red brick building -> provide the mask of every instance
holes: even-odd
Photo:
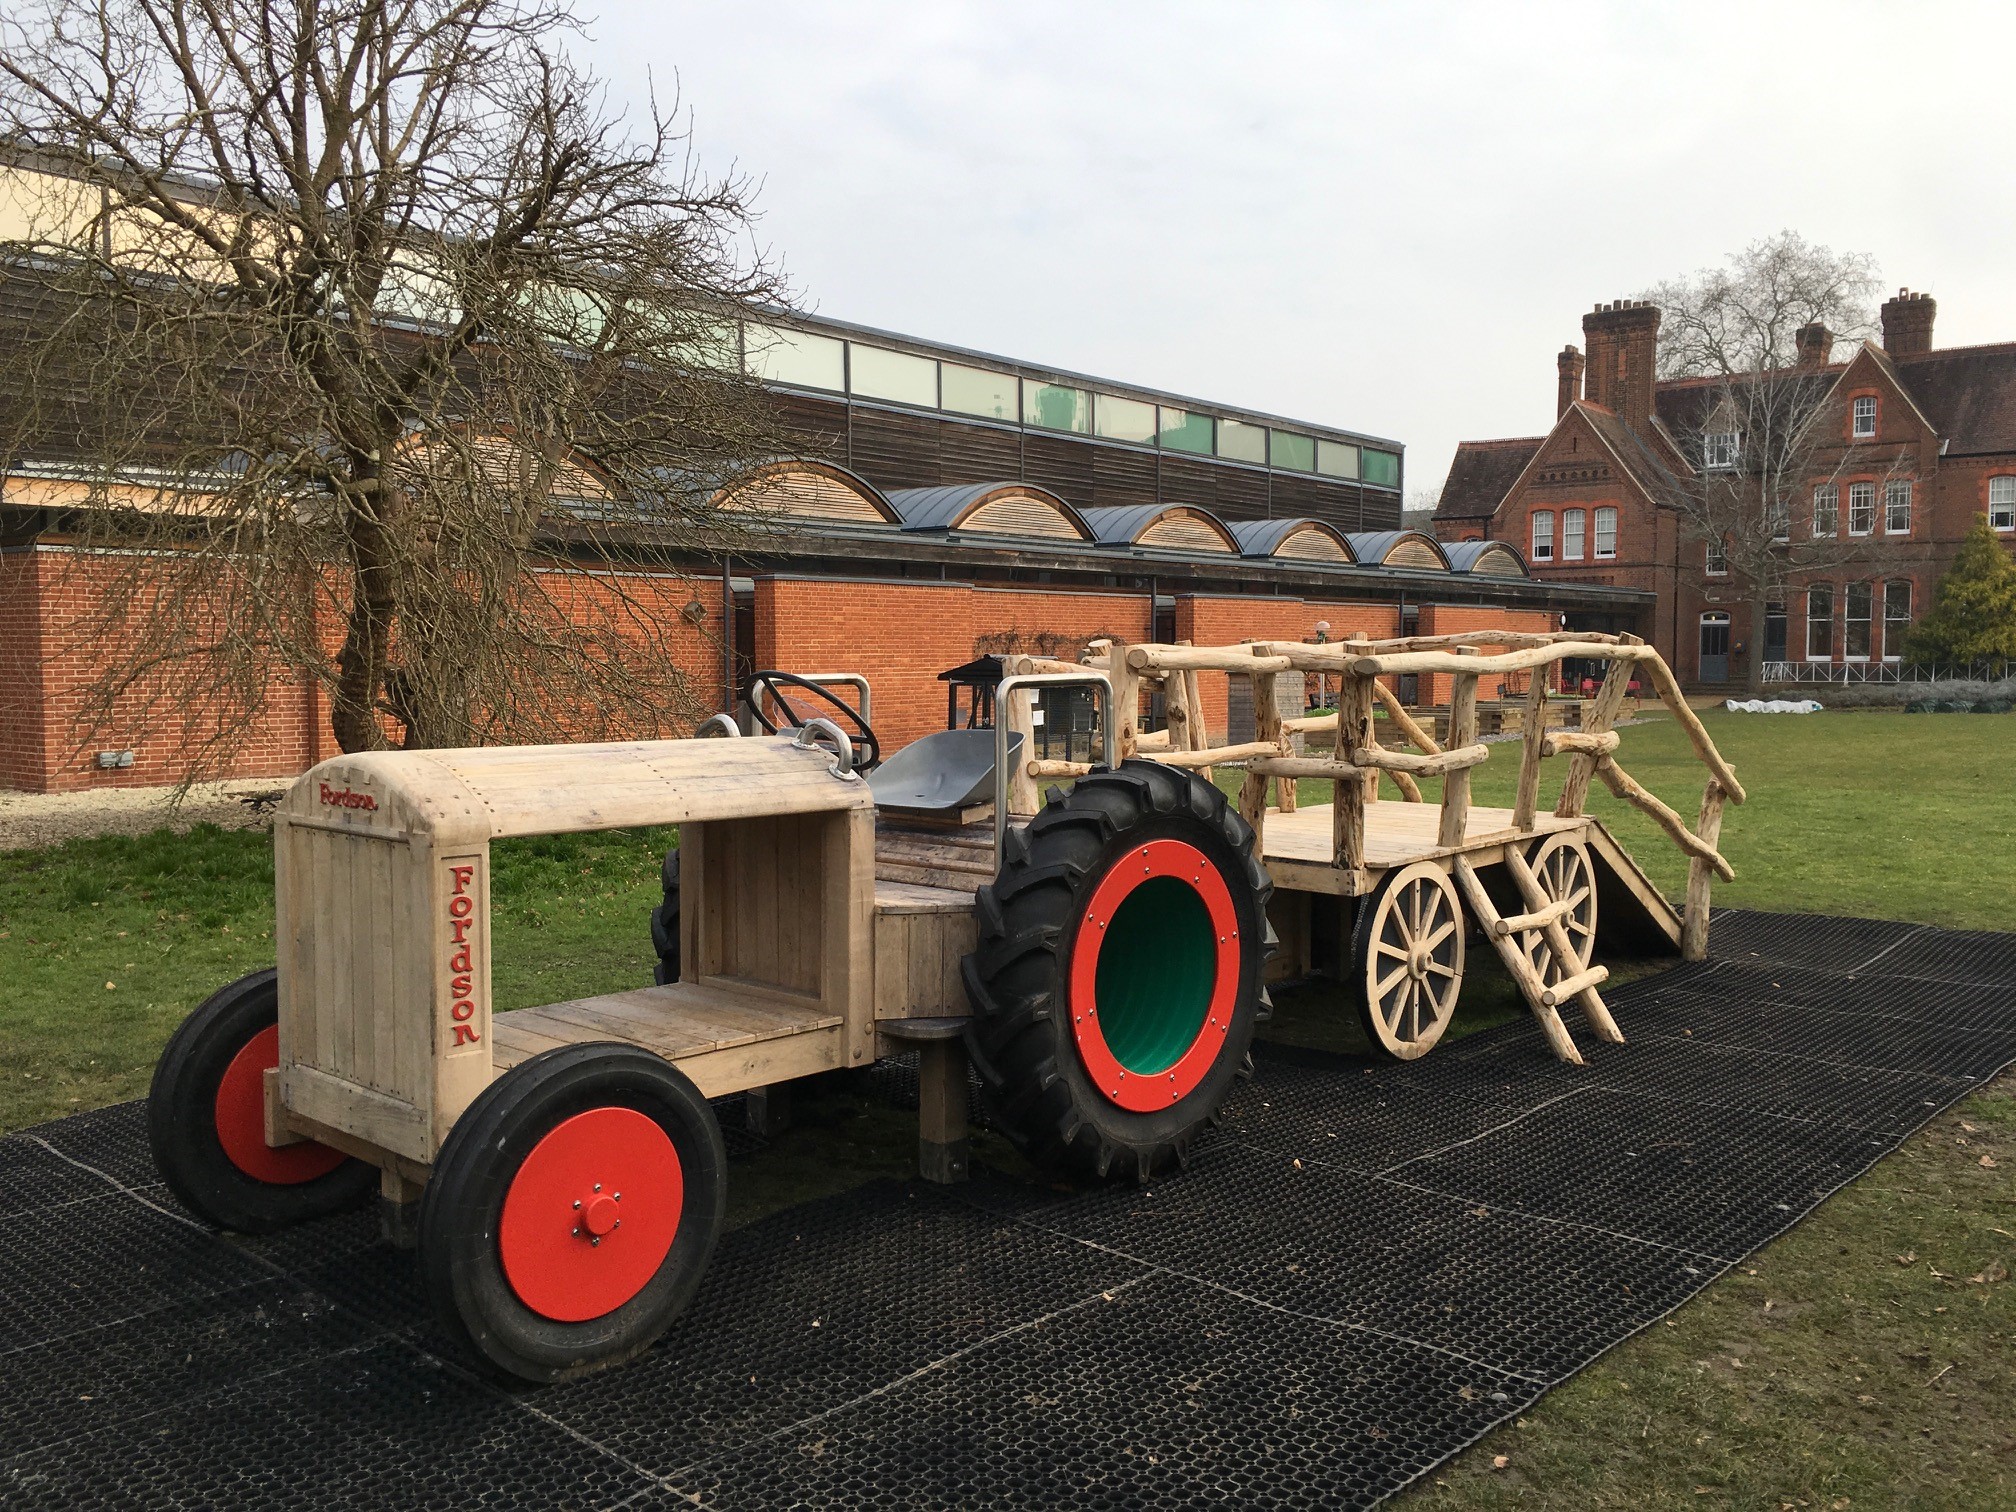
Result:
[[[1814,325],[1800,331],[1797,377],[1810,384],[1810,414],[1826,439],[1806,454],[1811,470],[1779,529],[1789,550],[1812,561],[1789,572],[1761,622],[1710,541],[1689,525],[1675,498],[1707,469],[1741,467],[1743,440],[1735,424],[1707,412],[1728,391],[1715,379],[1657,380],[1659,309],[1633,300],[1598,306],[1583,318],[1584,348],[1566,347],[1557,358],[1556,421],[1544,436],[1461,443],[1434,517],[1433,530],[1444,543],[1491,538],[1523,550],[1536,577],[1633,588],[1658,596],[1648,635],[1685,681],[1710,687],[1741,676],[1750,637],[1762,635],[1766,680],[1857,676],[1900,656],[1903,639],[1976,516],[1983,514],[2016,550],[2016,343],[1940,350],[1933,347],[1934,300],[1902,290],[1882,307],[1883,343],[1858,343],[1838,362],[1828,332]],[[1569,617],[1577,629],[1637,629],[1601,611]]]

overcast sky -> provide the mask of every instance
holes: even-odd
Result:
[[[1594,302],[1630,294],[1790,225],[1815,242],[1874,254],[1885,282],[1935,294],[1939,346],[2016,339],[2014,9],[2006,4],[1519,4],[1007,3],[581,0],[593,22],[585,52],[622,100],[678,90],[704,166],[760,177],[761,234],[810,310],[919,336],[1399,439],[1407,445],[1409,491],[1440,484],[1458,439],[1538,433],[1552,420],[1555,354]]]

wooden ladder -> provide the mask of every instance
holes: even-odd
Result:
[[[1508,844],[1504,863],[1526,904],[1527,912],[1508,917],[1501,916],[1471,861],[1462,855],[1451,858],[1455,877],[1473,913],[1521,991],[1555,1054],[1566,1063],[1583,1064],[1583,1059],[1559,1014],[1561,1004],[1576,1001],[1600,1039],[1622,1044],[1625,1039],[1596,988],[1608,978],[1608,969],[1598,963],[1548,984],[1533,967],[1527,951],[1531,935],[1540,934],[1558,962],[1571,963],[1576,957],[1562,920],[1572,906],[1568,899],[1550,901],[1525,857]]]

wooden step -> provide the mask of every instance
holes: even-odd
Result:
[[[639,1045],[675,1063],[709,1098],[842,1065],[843,1018],[823,1012],[816,1003],[794,1004],[787,997],[715,983],[700,984],[681,982],[501,1013],[492,1020],[493,1069],[500,1073],[536,1055],[565,1044],[615,1041]]]
[[[892,879],[877,878],[875,890],[875,909],[878,916],[910,914],[968,913],[973,908],[973,891],[966,889],[927,885]]]

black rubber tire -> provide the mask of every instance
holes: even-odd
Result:
[[[661,869],[662,900],[653,910],[650,917],[651,936],[656,959],[653,979],[659,986],[678,982],[680,969],[680,851],[675,847],[666,854]]]
[[[148,1097],[148,1134],[154,1161],[170,1191],[195,1215],[222,1228],[250,1234],[269,1233],[356,1207],[378,1190],[378,1171],[367,1163],[351,1158],[327,1173],[305,1182],[286,1184],[263,1181],[240,1169],[226,1153],[215,1128],[218,1090],[230,1063],[255,1036],[277,1023],[277,971],[268,967],[225,986],[199,1005],[173,1033],[157,1065]]]
[[[584,1043],[560,1047],[523,1062],[492,1082],[451,1128],[423,1194],[417,1247],[423,1280],[442,1326],[499,1377],[544,1385],[627,1361],[654,1344],[691,1301],[718,1241],[725,1211],[726,1154],[713,1109],[684,1074],[651,1052],[623,1043]],[[598,1107],[629,1107],[655,1120],[670,1138],[681,1163],[686,1192],[681,1218],[666,1259],[644,1289],[614,1311],[584,1322],[560,1322],[535,1313],[520,1300],[506,1276],[498,1244],[499,1218],[514,1175],[539,1139],[574,1114]]]
[[[1067,795],[1057,793],[1025,828],[1010,832],[1000,874],[977,894],[978,945],[961,966],[973,1014],[966,1040],[994,1124],[1031,1161],[1078,1176],[1103,1179],[1116,1173],[1144,1181],[1188,1157],[1191,1140],[1216,1115],[1237,1077],[1250,1071],[1250,1046],[1256,1025],[1271,1012],[1262,974],[1276,941],[1266,914],[1272,884],[1253,854],[1253,832],[1214,786],[1193,774],[1144,760],[1081,777]],[[1194,845],[1216,865],[1232,897],[1242,943],[1238,994],[1220,1055],[1193,1091],[1165,1110],[1139,1113],[1119,1107],[1096,1090],[1080,1056],[1068,1014],[1068,973],[1078,924],[1106,871],[1132,848],[1153,838],[1176,838]]]

